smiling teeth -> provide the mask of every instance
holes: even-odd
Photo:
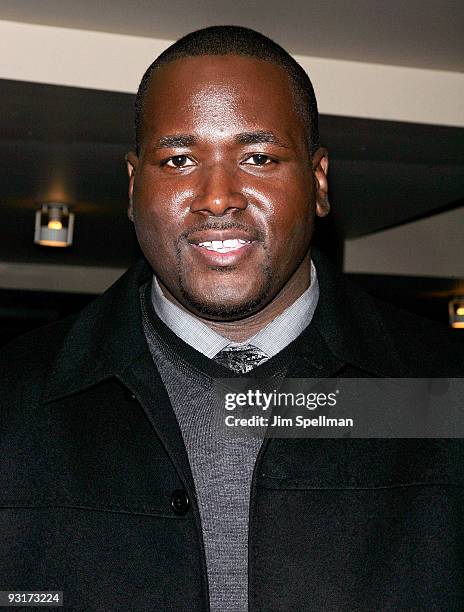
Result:
[[[220,253],[225,253],[242,248],[243,245],[251,243],[249,241],[241,239],[226,239],[228,240],[220,241],[216,240],[212,241],[205,241],[198,244],[198,246]]]

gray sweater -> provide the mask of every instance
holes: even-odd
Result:
[[[156,315],[147,301],[149,291],[141,291],[144,332],[153,358],[167,391],[181,430],[188,455],[195,486],[201,519],[209,584],[211,610],[220,612],[247,610],[248,564],[248,521],[250,490],[254,466],[263,439],[246,434],[225,432],[220,423],[221,412],[213,388],[214,379],[211,373],[202,369],[197,360],[192,363],[188,356],[197,352],[184,342],[184,350],[181,355],[163,335],[163,325],[160,320],[153,326],[153,319]],[[274,358],[275,368],[271,377],[276,382],[285,376],[285,360]]]

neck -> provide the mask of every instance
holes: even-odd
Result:
[[[298,299],[310,285],[311,271],[311,263],[309,252],[305,258],[292,276],[271,302],[261,310],[248,317],[235,321],[213,321],[194,315],[207,326],[219,334],[235,342],[243,342],[254,336]],[[180,303],[167,289],[164,285],[160,283],[163,293],[165,297],[190,314],[193,314]]]

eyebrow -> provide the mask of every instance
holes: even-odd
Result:
[[[245,132],[234,135],[234,141],[238,144],[244,145],[266,143],[274,144],[281,147],[288,148],[290,147],[282,141],[271,131],[265,131],[259,130],[257,131]],[[193,146],[198,143],[198,139],[194,135],[188,134],[179,134],[159,137],[154,149],[173,148],[185,148]]]
[[[255,131],[251,132],[245,132],[235,135],[235,141],[239,144],[254,144],[267,143],[274,144],[281,147],[288,148],[290,147],[279,139],[273,132],[269,131]]]
[[[192,146],[197,143],[197,139],[195,136],[187,134],[181,134],[177,135],[173,135],[163,136],[159,138],[154,149],[171,148],[176,148],[188,147]]]

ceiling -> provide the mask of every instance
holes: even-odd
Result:
[[[462,72],[464,64],[464,2],[457,0],[359,0],[353,3],[342,0],[327,0],[323,2],[267,0],[263,1],[235,0],[205,0],[195,3],[185,0],[140,0],[129,2],[125,0],[83,0],[74,3],[56,0],[0,0],[0,14],[2,19],[23,22],[173,40],[195,29],[216,24],[235,24],[254,28],[273,38],[293,53],[311,56]]]
[[[132,227],[127,217],[127,179],[124,156],[131,146],[133,96],[128,94],[23,82],[2,80],[0,90],[0,164],[3,178],[0,205],[0,261],[122,267],[127,266],[138,252]],[[464,194],[463,129],[321,115],[321,137],[331,153],[330,188],[333,211],[332,222],[340,238],[356,237],[461,205]],[[75,243],[71,251],[37,247],[32,241],[35,210],[40,202],[58,200],[73,205],[76,214]]]

